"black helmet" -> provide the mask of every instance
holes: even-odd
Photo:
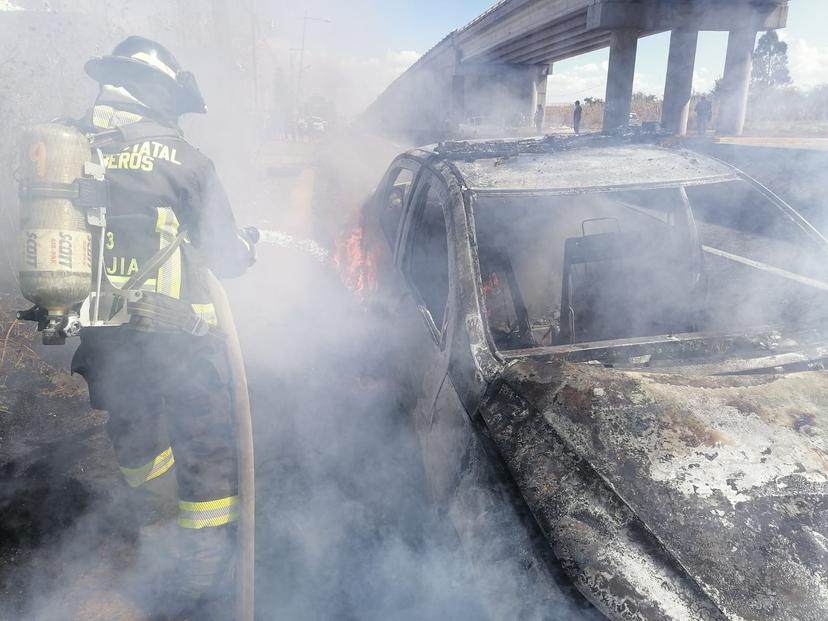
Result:
[[[207,108],[193,74],[182,70],[180,65],[171,52],[159,43],[140,36],[130,36],[115,47],[111,55],[90,59],[84,67],[87,74],[101,84],[110,84],[116,86],[148,81],[162,84],[173,95],[178,113],[206,113]]]

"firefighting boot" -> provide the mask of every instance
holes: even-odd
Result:
[[[177,574],[166,586],[164,597],[167,614],[174,619],[191,619],[201,621],[225,621],[233,618],[233,606],[235,590],[236,536],[237,531],[235,523],[221,526],[197,529],[179,528],[177,542]]]
[[[142,538],[142,532],[145,528],[170,521],[175,519],[177,509],[175,500],[176,494],[176,483],[174,474],[168,473],[137,487],[132,487],[122,480],[109,489],[109,502],[106,507],[106,516],[102,518],[102,523],[123,541],[135,543]]]

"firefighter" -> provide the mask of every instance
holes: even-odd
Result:
[[[71,368],[87,380],[92,407],[109,411],[107,427],[124,482],[136,499],[129,510],[139,515],[151,508],[142,490],[175,477],[178,493],[178,528],[175,578],[164,598],[166,613],[202,619],[231,617],[226,610],[232,591],[236,520],[238,516],[237,465],[227,356],[205,281],[208,268],[218,277],[236,277],[254,262],[255,229],[237,230],[231,208],[211,162],[184,139],[178,125],[181,114],[206,112],[205,103],[193,75],[183,71],[174,56],[161,44],[133,35],[116,46],[111,55],[89,60],[84,69],[101,87],[92,109],[76,125],[100,148],[110,189],[104,256],[105,277],[114,288],[122,287],[142,271],[152,268],[140,284],[144,303],[123,326],[84,328]],[[150,265],[162,249],[176,247],[159,265]]]

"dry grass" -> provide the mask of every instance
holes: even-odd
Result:
[[[72,375],[62,370],[58,370],[55,374],[50,377],[53,388],[43,391],[43,395],[51,399],[71,399],[81,397],[86,394],[86,386],[83,380],[76,375]]]
[[[16,320],[15,311],[22,303],[18,297],[0,293],[0,368],[0,394],[8,385],[9,376],[28,373],[42,382],[47,382],[43,395],[50,398],[72,398],[83,395],[85,386],[81,378],[69,374],[66,370],[54,367],[43,359],[32,347],[33,342],[38,336],[32,324]],[[1,405],[0,411],[4,411]]]
[[[559,104],[546,106],[545,126],[550,129],[565,127],[572,127],[572,121],[574,109],[574,104]],[[603,119],[605,106],[603,102],[582,103],[582,113],[581,128],[585,130],[597,130],[601,128]],[[642,122],[653,121],[661,121],[662,104],[659,100],[647,101],[633,101],[631,111],[637,114]]]
[[[801,118],[792,112],[788,114],[781,108],[774,114],[760,108],[756,103],[749,110],[746,126],[746,134],[770,137],[792,137],[828,138],[828,121],[823,118],[825,114],[824,110],[818,113],[811,111],[806,118]],[[547,106],[545,120],[546,128],[552,131],[563,128],[571,128],[574,104],[556,104]],[[632,103],[631,111],[637,114],[641,122],[655,121],[660,123],[662,111],[662,101],[636,95]],[[583,105],[581,129],[591,131],[601,129],[605,105],[602,101]],[[693,95],[690,104],[689,131],[695,131],[696,125],[695,108],[701,96]],[[713,117],[709,127],[715,129],[718,117],[719,102],[714,98],[712,102],[713,106]]]

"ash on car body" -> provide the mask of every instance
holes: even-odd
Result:
[[[577,618],[601,613],[612,619],[789,619],[815,621],[828,615],[827,536],[828,460],[825,310],[828,293],[828,243],[802,216],[754,179],[717,159],[669,145],[659,136],[596,137],[447,143],[406,152],[395,159],[363,214],[362,245],[374,260],[367,299],[382,312],[384,334],[394,334],[402,387],[418,433],[431,492],[464,539],[478,542],[510,520],[514,554],[531,559],[527,587],[538,589]],[[498,525],[490,518],[494,506],[511,508]],[[568,586],[572,583],[595,608],[587,610]]]

